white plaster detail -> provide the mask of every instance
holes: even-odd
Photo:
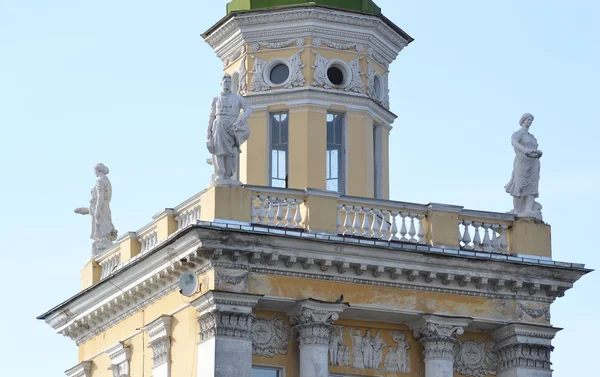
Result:
[[[241,151],[240,147],[250,136],[247,118],[252,114],[252,110],[243,97],[231,92],[231,77],[225,73],[221,81],[222,93],[212,100],[210,110],[207,131],[207,148],[213,157],[214,173],[210,185],[241,185],[241,182],[234,178],[238,169],[238,156]]]
[[[505,187],[506,192],[513,196],[513,208],[512,213],[519,217],[531,217],[542,220],[542,206],[535,199],[539,196],[540,160],[543,154],[538,148],[538,144],[536,138],[528,131],[534,119],[533,115],[526,113],[521,118],[519,122],[521,129],[517,131],[512,135],[511,142],[515,152],[515,157],[511,179]]]
[[[548,306],[544,308],[534,309],[536,308],[531,308],[521,303],[518,303],[517,315],[520,321],[522,321],[525,319],[525,315],[535,319],[542,318],[547,322],[551,321],[550,307]]]
[[[176,216],[175,219],[177,223],[177,227],[178,231],[188,226],[193,225],[200,219],[200,211],[201,209],[200,204],[197,204],[183,211]]]
[[[330,61],[315,51],[313,49],[312,51],[316,56],[315,65],[310,66],[315,70],[313,80],[313,86],[320,86],[326,89],[330,89],[334,86],[332,85],[327,77],[327,69]]]
[[[154,248],[158,243],[158,230],[154,230],[138,238],[141,244],[141,253],[145,253]]]
[[[238,70],[239,81],[237,94],[241,95],[245,95],[247,92],[247,75],[246,60],[247,60],[246,56],[244,56],[241,61],[240,66]]]
[[[379,96],[376,92],[375,83],[375,78],[376,78],[378,74],[377,72],[370,63],[368,63],[367,80],[367,95],[372,98],[378,101],[380,100],[382,89],[380,89],[380,91]]]
[[[255,318],[252,327],[252,338],[253,354],[268,357],[274,357],[279,354],[283,354],[284,355],[288,353],[288,347],[291,336],[291,328],[287,326],[284,320],[279,317],[274,317],[269,320],[261,318]]]
[[[460,341],[456,355],[454,367],[456,371],[465,376],[484,377],[487,375],[496,375],[497,360],[497,356],[494,351],[495,343],[492,341],[484,341],[480,342],[467,340],[468,341]]]
[[[387,67],[388,64],[383,57],[378,54],[373,48],[369,48],[367,55],[370,57],[378,63],[384,66],[385,67]]]
[[[216,275],[217,279],[216,284],[219,285],[222,281],[228,284],[232,285],[236,285],[241,284],[246,282],[249,275],[249,271],[242,271],[241,273],[237,271],[230,274],[231,270],[216,269]]]
[[[69,370],[65,371],[65,374],[69,377],[90,377],[91,366],[91,362],[89,361],[84,361],[74,367],[70,368]]]
[[[266,61],[259,58],[255,56],[251,56],[254,60],[254,64],[253,75],[250,90],[256,92],[267,91],[271,89],[270,85],[266,82],[264,78],[265,70],[267,63]]]
[[[345,91],[352,91],[358,93],[363,93],[363,83],[361,77],[365,73],[360,71],[360,60],[362,59],[362,55],[361,57],[355,59],[348,63],[351,72],[348,84],[344,88]]]
[[[130,377],[129,363],[131,358],[131,350],[129,346],[124,346],[123,342],[120,342],[108,348],[106,352],[110,360],[111,364],[108,369],[112,371],[114,377]]]
[[[389,84],[389,73],[386,72],[383,76],[382,78],[383,98],[382,97],[381,102],[382,106],[386,109],[390,109],[390,104],[389,91],[390,93]]]
[[[508,226],[498,223],[485,223],[463,219],[459,221],[458,225],[459,237],[459,245],[462,250],[470,250],[504,254],[508,254],[508,243],[507,236]]]
[[[397,344],[397,348],[389,347],[384,363],[384,369],[391,372],[410,373],[410,356],[408,351],[410,347],[406,339],[406,335],[402,332],[392,331],[392,340]]]
[[[103,163],[98,163],[94,168],[94,172],[98,179],[91,191],[91,197],[89,207],[83,207],[77,208],[73,211],[78,214],[87,215],[91,216],[91,234],[90,238],[94,241],[92,245],[92,255],[97,256],[113,245],[113,241],[117,239],[118,232],[113,225],[110,206],[110,202],[112,198],[112,186],[110,181],[107,176],[109,169]]]
[[[144,327],[144,329],[150,338],[148,348],[152,349],[153,371],[153,377],[170,377],[170,372],[171,330],[172,316],[167,315],[163,315]]]
[[[346,50],[355,49],[356,52],[362,53],[364,50],[364,45],[357,43],[341,43],[335,42],[327,39],[317,38],[313,38],[313,46],[321,46],[321,44],[324,44],[331,48],[338,50]]]
[[[294,87],[299,87],[304,85],[305,79],[302,70],[305,66],[301,59],[301,53],[305,50],[303,49],[297,52],[288,59],[288,63],[290,70],[290,75],[285,85],[286,89],[291,89]]]
[[[268,49],[279,49],[283,48],[288,47],[294,44],[299,47],[304,46],[305,40],[302,38],[294,38],[279,42],[256,42],[251,45],[251,50],[255,52],[260,50],[260,46]]]
[[[108,276],[112,274],[115,269],[119,266],[121,258],[121,253],[119,252],[114,253],[114,254],[103,260],[99,261],[99,264],[102,270],[101,273],[101,279],[103,279]]]

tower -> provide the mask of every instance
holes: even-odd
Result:
[[[240,180],[246,184],[277,187],[326,189],[348,195],[385,199],[389,198],[389,136],[395,116],[389,107],[388,68],[403,48],[413,40],[410,36],[381,14],[381,10],[371,1],[272,1],[233,1],[228,3],[228,15],[202,35],[223,62],[225,72],[232,75],[235,89],[246,98],[255,111],[249,121],[252,137],[242,148],[240,159]]]
[[[234,377],[423,376],[427,377],[482,376],[515,377],[551,377],[552,340],[559,329],[551,323],[550,306],[589,271],[582,264],[553,261],[550,239],[550,226],[535,218],[519,218],[513,214],[467,209],[459,205],[434,203],[420,204],[389,200],[389,134],[395,115],[389,110],[388,66],[412,38],[383,16],[380,9],[370,0],[231,0],[227,15],[202,35],[222,60],[235,88],[254,109],[249,121],[251,133],[240,154],[240,186],[215,185],[174,206],[160,211],[149,224],[118,238],[115,244],[94,255],[81,272],[82,291],[38,317],[59,333],[74,340],[79,350],[78,363],[65,373],[70,377],[180,377]],[[181,276],[200,284],[180,290]]]

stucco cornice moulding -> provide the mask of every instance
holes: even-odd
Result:
[[[89,361],[85,361],[67,370],[65,373],[68,377],[90,377],[91,366],[91,362]]]
[[[81,344],[160,298],[174,291],[181,272],[190,269],[202,274],[217,266],[240,269],[256,273],[334,281],[479,297],[532,301],[551,303],[555,298],[555,293],[560,293],[569,288],[585,271],[458,257],[428,254],[419,252],[341,243],[298,237],[258,233],[249,226],[247,231],[204,225],[196,225],[176,235],[154,250],[122,268],[106,280],[84,291],[40,317],[59,332]],[[523,288],[515,292],[509,288],[513,282],[522,282]],[[231,232],[231,242],[222,244],[223,232]],[[325,272],[318,265],[330,261],[331,267]],[[529,283],[537,286],[534,294],[526,288]],[[497,290],[491,289],[500,279],[504,284]],[[358,278],[359,267],[364,266],[364,273]],[[188,260],[195,264],[194,269],[187,265]],[[446,284],[449,273],[454,278]],[[173,264],[167,260],[177,260]]]
[[[536,344],[548,346],[551,346],[551,341],[562,328],[547,326],[524,324],[509,324],[491,332],[491,334],[496,343],[496,349],[515,344]]]
[[[304,87],[290,90],[275,90],[267,92],[256,92],[248,93],[245,97],[249,104],[258,111],[263,110],[268,110],[269,106],[279,105],[300,106],[312,106],[329,108],[333,105],[337,105],[346,107],[348,111],[364,111],[376,119],[381,119],[386,127],[390,128],[397,116],[388,110],[382,107],[370,98],[363,94],[347,93],[348,92],[341,93],[324,89],[311,87]]]

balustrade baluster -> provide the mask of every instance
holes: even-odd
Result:
[[[414,220],[416,215],[412,213],[409,213],[408,216],[410,220],[410,224],[409,235],[410,237],[409,242],[414,243],[418,242],[417,241],[416,237],[415,239],[416,231]]]
[[[472,224],[474,228],[473,249],[477,251],[481,251],[482,249],[481,239],[479,231],[481,226],[482,226],[482,223],[478,222],[473,222]]]
[[[492,252],[491,243],[489,232],[491,227],[491,224],[484,223],[482,226],[484,235],[482,243],[482,250],[486,252]]]
[[[472,250],[473,248],[471,245],[472,240],[470,235],[469,228],[471,226],[472,222],[467,220],[463,220],[462,223],[464,227],[464,231],[462,236],[463,248],[463,249],[468,250]]]
[[[258,220],[259,224],[260,224],[264,225],[265,219],[267,215],[266,207],[267,205],[267,200],[268,198],[264,196],[259,196],[259,201]]]
[[[370,230],[371,234],[371,238],[381,238],[381,234],[379,232],[380,225],[379,224],[379,218],[381,211],[377,209],[371,209],[370,213],[370,217],[372,217],[372,220]]]
[[[498,224],[492,224],[491,227],[491,236],[492,234],[491,242],[491,246],[492,252],[499,252],[498,232],[499,227],[501,226]]]
[[[302,227],[302,220],[303,222],[302,215],[300,205],[302,202],[301,200],[295,199],[294,200],[295,208],[294,225],[297,227]]]
[[[389,222],[390,212],[386,210],[382,210],[384,211],[381,211],[382,216],[380,229],[379,231],[381,235],[381,238],[387,241],[391,240],[391,236],[389,230]]]
[[[404,242],[408,242],[410,240],[406,237],[408,232],[408,230],[407,232],[406,221],[407,213],[400,213],[401,220],[400,237],[400,241]]]
[[[418,221],[418,230],[417,234],[418,240],[418,244],[424,245],[426,244],[425,237],[425,230],[423,224],[423,220],[425,216],[426,215],[418,214],[417,215],[416,217]]]
[[[397,217],[400,213],[396,211],[392,211],[391,214],[391,240],[395,241],[399,240],[398,236]]]
[[[294,199],[285,199],[285,201],[287,205],[285,219],[286,222],[285,225],[286,228],[293,227],[293,217],[294,219],[293,212],[293,207]]]
[[[360,216],[359,218],[361,207],[355,206],[352,207],[354,214],[354,218],[352,228],[353,226],[353,231],[352,235],[355,236],[360,236],[362,232],[360,222]]]
[[[370,233],[370,226],[371,220],[369,215],[372,209],[368,208],[362,207],[363,220],[361,229],[362,229],[361,237],[369,237]]]
[[[343,207],[345,212],[344,229],[343,235],[345,235],[352,234],[351,230],[352,228],[352,224],[350,211],[348,207],[349,206],[344,205]],[[352,208],[350,205],[350,209]]]
[[[499,252],[503,253],[507,253],[508,243],[507,241],[506,232],[508,228],[507,226],[502,225],[501,224],[500,229]]]
[[[285,200],[282,198],[275,198],[277,199],[277,203],[276,220],[277,218],[276,226],[281,226],[284,216],[284,208]]]
[[[268,206],[267,219],[267,225],[271,226],[275,226],[276,224],[276,206],[275,208],[276,198],[274,197],[268,197],[269,207]]]

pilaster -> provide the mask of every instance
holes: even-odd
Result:
[[[332,322],[339,319],[339,314],[349,305],[341,303],[331,303],[307,299],[298,302],[294,308],[287,313],[290,319],[290,323],[294,326],[294,330],[298,333],[300,368],[300,377],[328,377],[328,354],[330,334],[333,328]]]
[[[550,357],[553,349],[551,342],[555,335],[561,329],[549,327],[529,325],[512,324],[493,331],[492,335],[496,343],[496,351],[498,354],[498,377],[551,377],[552,373]]]
[[[262,296],[216,291],[211,291],[191,302],[199,313],[198,321],[199,326],[198,361],[198,377],[251,377],[252,363],[252,350],[251,329],[254,317],[252,310]]]
[[[149,344],[148,348],[152,348],[153,370],[153,377],[170,377],[170,368],[171,362],[170,358],[171,340],[171,328],[172,316],[167,315],[163,315],[152,322],[144,328],[150,338]]]
[[[131,350],[129,346],[125,346],[123,342],[120,342],[108,348],[106,352],[110,359],[111,363],[108,369],[112,371],[114,377],[130,377],[130,370],[129,365],[131,357]]]
[[[425,367],[425,377],[452,377],[454,373],[454,362],[456,354],[457,337],[464,333],[464,328],[469,324],[469,319],[453,318],[446,318],[434,316],[426,316],[411,325],[415,337],[423,347],[423,352]]]

